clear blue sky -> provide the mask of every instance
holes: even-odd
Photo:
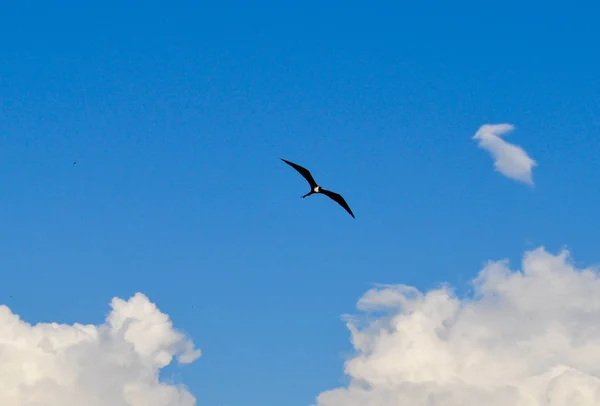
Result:
[[[110,299],[143,292],[193,339],[204,355],[193,364],[167,368],[198,398],[198,405],[308,405],[320,391],[339,385],[345,353],[350,350],[349,335],[339,315],[353,311],[357,299],[375,283],[404,283],[426,290],[446,281],[463,291],[487,259],[519,258],[525,250],[541,245],[552,251],[568,245],[579,262],[598,262],[598,229],[600,225],[600,67],[598,10],[542,15],[537,7],[502,10],[441,10],[432,17],[388,3],[306,3],[300,8],[241,3],[199,7],[188,4],[147,3],[143,6],[106,1],[92,8],[69,0],[56,7],[35,0],[20,8],[0,7],[0,276],[0,300],[29,322],[102,323]],[[492,158],[470,139],[482,124],[507,122],[517,126],[505,139],[521,146],[536,160],[533,189],[494,172]],[[280,157],[308,167],[322,185],[343,194],[357,216],[355,220],[323,195],[300,199],[309,187]]]

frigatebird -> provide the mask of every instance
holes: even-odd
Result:
[[[341,195],[331,191],[325,189],[318,185],[315,181],[309,170],[301,166],[286,160],[282,158],[279,158],[283,161],[298,171],[307,181],[311,187],[311,191],[300,197],[304,198],[313,194],[317,194],[321,193],[327,196],[336,202],[341,206],[354,218],[355,217],[350,208],[344,199]]]

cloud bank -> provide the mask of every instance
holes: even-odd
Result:
[[[316,400],[320,406],[600,406],[600,275],[593,269],[576,269],[571,263],[566,250],[554,256],[542,247],[524,254],[521,271],[510,271],[507,261],[488,262],[473,282],[474,294],[471,299],[458,299],[447,286],[424,293],[406,285],[380,286],[367,292],[357,303],[362,316],[348,317],[347,322],[356,354],[345,363],[345,372],[349,378],[349,385],[321,393]]]
[[[537,165],[536,161],[529,157],[527,153],[520,147],[509,143],[499,137],[515,129],[512,124],[485,124],[479,128],[473,138],[479,141],[478,146],[483,149],[487,150],[492,156],[494,160],[494,165],[496,170],[507,177],[533,186],[532,173],[532,168]]]
[[[142,294],[138,293],[127,301],[115,297],[111,303],[112,310],[103,325],[93,325],[45,323],[31,325],[23,321],[6,306],[0,306],[0,405],[25,406],[192,406],[196,403],[195,399],[184,387],[160,382],[158,378],[159,370],[169,364],[174,356],[182,363],[190,363],[201,355],[184,335],[174,330],[168,316],[162,313]]]

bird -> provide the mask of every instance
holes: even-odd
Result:
[[[341,206],[354,218],[355,217],[352,211],[344,199],[340,194],[327,190],[318,185],[311,174],[310,171],[303,167],[287,160],[279,158],[284,162],[291,166],[303,176],[307,181],[311,187],[311,191],[300,198],[305,198],[313,194],[323,194],[336,202]]]

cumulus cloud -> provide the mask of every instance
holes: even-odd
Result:
[[[142,294],[138,293],[126,301],[115,297],[111,303],[112,310],[102,325],[92,325],[47,323],[29,324],[23,321],[6,306],[0,306],[0,405],[25,406],[192,406],[196,403],[195,399],[184,387],[160,382],[158,378],[160,369],[169,364],[175,356],[180,363],[190,363],[200,356],[200,351],[181,333],[173,329],[170,319]]]
[[[479,128],[473,138],[479,141],[479,147],[488,151],[493,156],[495,169],[505,176],[533,186],[532,173],[532,168],[537,165],[536,161],[529,157],[527,153],[519,146],[508,143],[500,137],[514,129],[513,124],[485,124]]]
[[[512,271],[507,261],[489,262],[473,281],[473,297],[460,299],[446,286],[423,293],[412,287],[401,285],[378,286],[366,293],[358,302],[359,316],[346,317],[356,354],[345,363],[345,372],[349,378],[349,385],[321,393],[316,400],[319,406],[600,406],[600,276],[595,269],[578,269],[571,263],[567,250],[554,255],[541,248],[525,253],[520,271]]]

